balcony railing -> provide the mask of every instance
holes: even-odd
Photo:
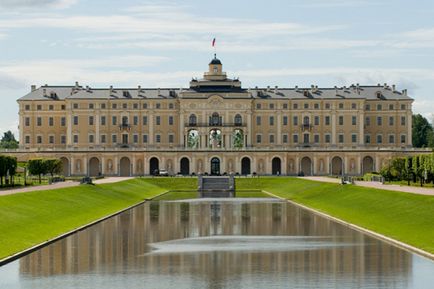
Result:
[[[303,131],[310,130],[314,127],[313,126],[311,123],[303,123],[301,126],[301,128]]]
[[[219,122],[217,123],[185,123],[185,127],[243,127],[247,125],[246,123],[223,123]]]
[[[128,130],[128,132],[131,128],[131,124],[130,126],[128,123],[123,123],[119,125],[119,129],[122,131],[124,130]]]

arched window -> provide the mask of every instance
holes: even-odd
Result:
[[[189,125],[192,126],[196,126],[197,124],[197,118],[195,114],[191,114],[189,118]]]
[[[235,115],[234,120],[234,124],[237,126],[241,126],[242,124],[242,118],[240,114],[236,114],[238,115]]]
[[[211,125],[220,125],[221,123],[219,114],[216,112],[214,112],[211,117],[210,122]]]
[[[305,125],[309,125],[309,117],[307,116],[306,115],[303,119],[303,124]]]
[[[123,116],[122,119],[122,125],[127,125],[128,123],[128,117],[127,116]]]

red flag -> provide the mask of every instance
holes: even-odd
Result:
[[[215,37],[212,42],[212,47],[215,47],[215,43],[216,39]]]

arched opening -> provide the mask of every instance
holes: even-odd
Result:
[[[220,175],[220,162],[219,158],[215,157],[211,159],[211,171],[210,169],[211,175]]]
[[[307,176],[311,176],[312,174],[312,162],[310,158],[308,157],[304,157],[301,161],[301,174]]]
[[[122,157],[120,161],[120,171],[119,175],[122,176],[131,176],[131,170],[130,159],[127,157]]]
[[[216,126],[220,126],[222,122],[222,120],[218,113],[216,112],[214,112],[210,118],[210,125]]]
[[[189,130],[187,137],[187,146],[190,148],[198,148],[199,146],[199,134],[197,130]]]
[[[89,176],[94,177],[100,175],[100,162],[98,158],[94,157],[92,157],[89,161]]]
[[[150,159],[149,164],[149,171],[150,175],[157,175],[159,172],[159,160],[155,157],[154,157]]]
[[[280,175],[281,173],[281,162],[280,158],[276,157],[272,159],[272,175]]]
[[[183,175],[188,175],[190,174],[190,170],[189,159],[185,157],[181,159],[180,164],[180,173]]]
[[[195,114],[191,114],[189,117],[189,126],[196,126],[197,124],[197,118]]]
[[[332,160],[332,164],[331,162],[332,167],[331,172],[332,170],[332,175],[342,175],[343,173],[343,162],[341,158],[336,156]]]
[[[123,116],[122,119],[122,125],[124,126],[128,125],[128,117],[127,116]]]
[[[303,125],[308,126],[310,124],[309,117],[310,116],[304,116],[303,121]]]
[[[233,133],[232,139],[233,137],[233,142],[232,144],[234,148],[241,148],[243,147],[244,137],[243,131],[240,129],[235,129]]]
[[[362,162],[363,168],[362,170],[363,174],[369,173],[372,173],[374,170],[374,161],[372,157],[368,156],[367,156],[363,158],[363,164]]]
[[[62,175],[65,176],[70,176],[70,167],[69,160],[67,158],[63,157],[61,158],[60,159],[62,163]]]
[[[247,157],[243,157],[241,161],[241,174],[243,175],[247,175],[251,173],[251,162],[249,158]]]
[[[222,135],[221,130],[217,129],[213,129],[210,131],[209,138],[209,146],[212,148],[221,148],[222,144]]]
[[[234,125],[237,126],[241,126],[242,124],[242,118],[240,114],[236,114],[238,115],[235,115],[234,120]]]

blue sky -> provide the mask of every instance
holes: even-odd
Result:
[[[191,78],[201,76],[214,52],[210,41],[216,36],[217,53],[229,75],[240,78],[244,87],[267,86],[291,87],[317,85],[321,87],[341,86],[356,83],[363,85],[396,84],[398,89],[407,89],[414,100],[413,111],[433,119],[434,105],[434,2],[426,0],[405,1],[401,0],[326,0],[210,1],[186,0],[182,1],[46,0],[0,0],[0,133],[10,129],[17,133],[18,111],[16,100],[28,92],[31,84],[71,85],[76,81],[92,87],[137,87],[186,87]]]

